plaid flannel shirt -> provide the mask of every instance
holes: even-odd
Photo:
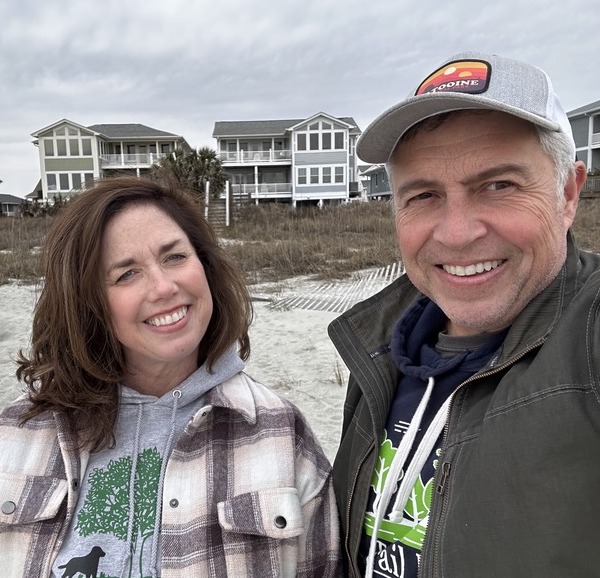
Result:
[[[297,408],[241,372],[206,394],[204,407],[199,410],[180,435],[170,455],[163,486],[161,533],[161,578],[199,576],[249,578],[288,577],[326,578],[340,575],[338,517],[331,481],[331,468],[312,432]],[[75,508],[79,483],[87,465],[88,453],[76,450],[64,416],[59,414],[44,414],[19,427],[20,417],[28,402],[22,397],[6,408],[0,416],[0,566],[3,575],[12,578],[48,576]]]

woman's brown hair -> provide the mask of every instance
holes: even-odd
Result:
[[[213,313],[199,350],[199,364],[206,363],[210,370],[218,358],[237,341],[240,356],[246,360],[250,351],[248,330],[252,317],[251,301],[242,274],[218,244],[216,236],[193,197],[173,184],[162,184],[139,177],[115,177],[98,181],[72,199],[56,218],[45,242],[43,257],[44,279],[42,289],[34,311],[31,348],[28,355],[20,351],[16,376],[27,385],[32,407],[23,417],[25,421],[45,411],[59,411],[67,414],[82,446],[99,449],[112,443],[119,402],[118,384],[126,373],[123,350],[114,333],[105,297],[101,259],[102,238],[108,221],[118,212],[132,203],[152,204],[165,213],[186,233],[204,267],[213,300]]]

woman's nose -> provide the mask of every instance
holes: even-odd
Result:
[[[156,268],[150,275],[150,293],[156,298],[163,298],[173,295],[177,290],[177,284],[172,277],[160,268]]]

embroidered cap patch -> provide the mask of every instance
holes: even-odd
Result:
[[[463,60],[447,63],[438,69],[422,82],[415,93],[415,96],[435,92],[457,92],[473,94],[477,94],[485,92],[488,88],[491,72],[491,67],[488,62],[480,60]]]

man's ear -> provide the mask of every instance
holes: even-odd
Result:
[[[563,214],[565,221],[566,228],[570,227],[574,219],[576,214],[579,197],[581,190],[585,183],[587,178],[587,171],[584,163],[580,161],[576,161],[574,164],[574,172],[568,178],[564,188],[564,200],[565,204],[563,210]]]

